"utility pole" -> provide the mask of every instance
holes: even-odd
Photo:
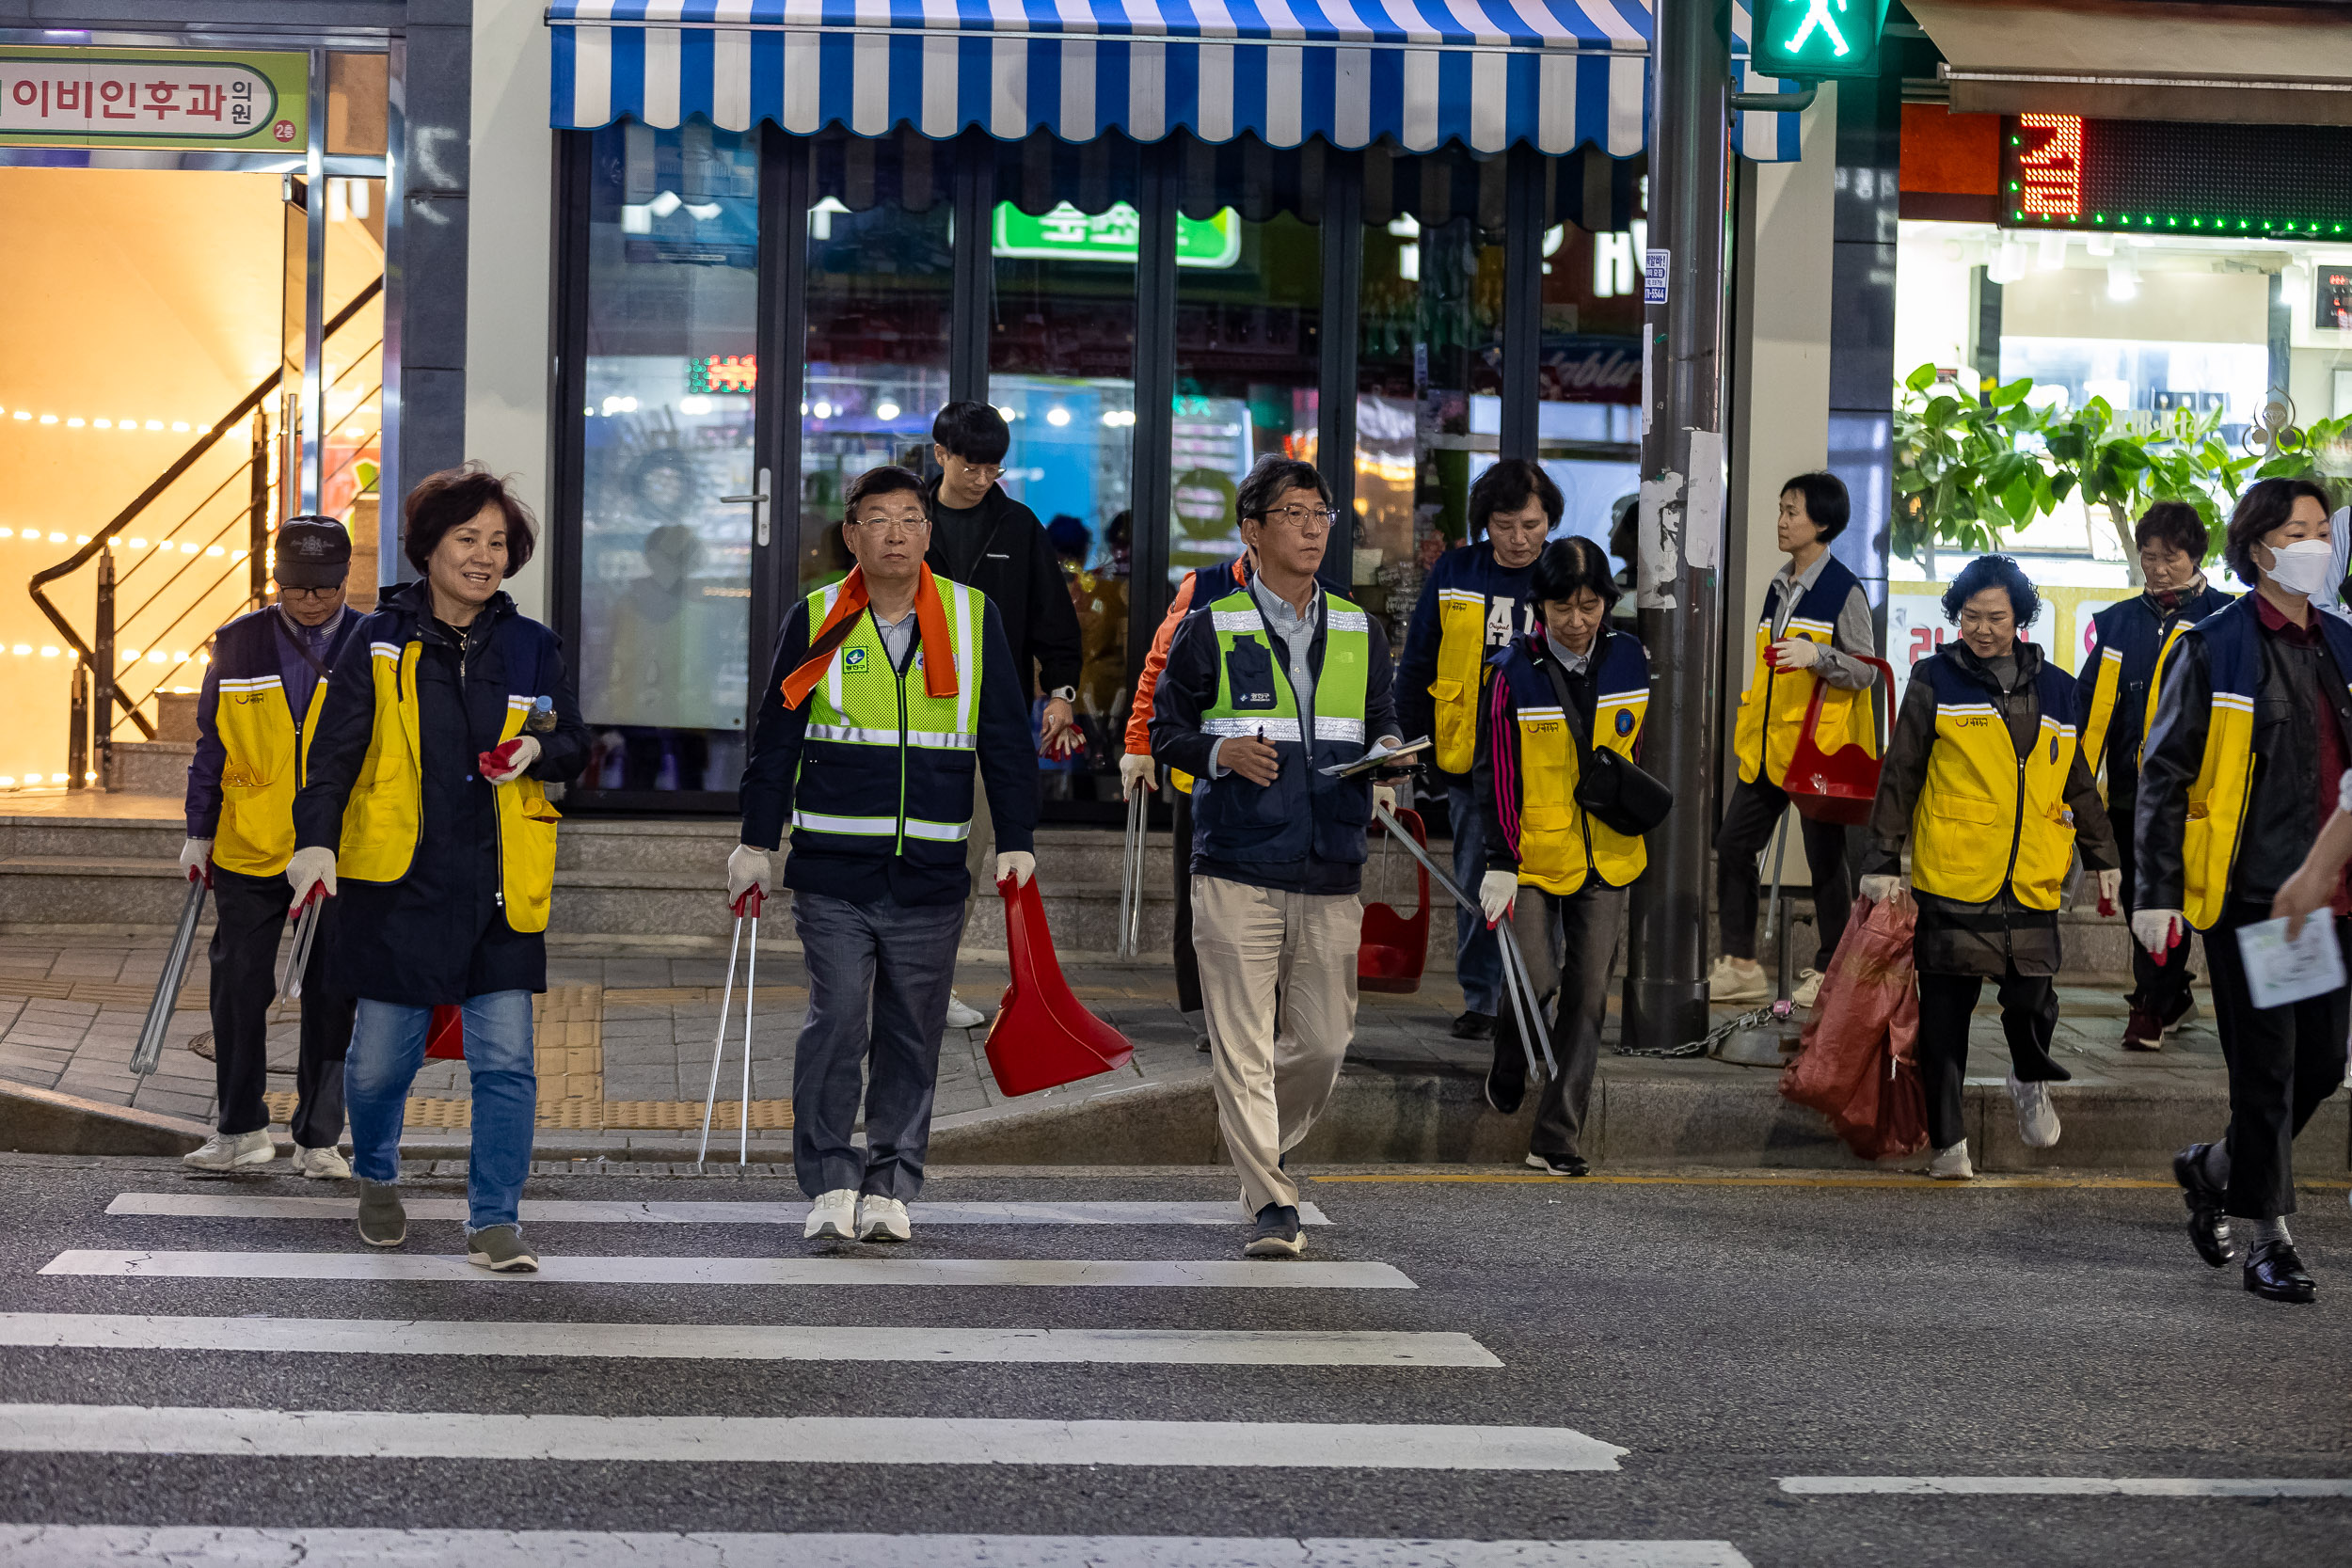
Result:
[[[1644,761],[1675,792],[1675,810],[1649,838],[1649,872],[1634,885],[1624,1030],[1626,1043],[1652,1049],[1701,1038],[1708,1030],[1706,967],[1716,727],[1712,675],[1718,665],[1724,490],[1721,336],[1724,277],[1728,0],[1656,0],[1653,130],[1649,179],[1649,250],[1645,260],[1644,429],[1640,499],[1638,625],[1652,663],[1655,683],[1645,732]]]

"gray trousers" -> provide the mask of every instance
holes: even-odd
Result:
[[[1557,998],[1549,1035],[1559,1071],[1549,1077],[1539,1099],[1531,1139],[1531,1152],[1556,1157],[1587,1158],[1581,1145],[1597,1058],[1627,895],[1592,878],[1577,893],[1563,896],[1522,884],[1513,914],[1513,928],[1540,1000],[1549,1006]],[[1524,1063],[1512,1011],[1506,1003],[1498,1010],[1497,1060]]]
[[[790,908],[809,975],[809,1006],[796,1046],[793,1083],[795,1171],[804,1194],[812,1197],[842,1188],[907,1200],[919,1193],[934,1101],[942,1034],[965,907],[958,904],[906,906],[886,897],[867,905],[796,891]],[[871,1079],[864,1086],[865,1151],[852,1144],[868,1060]]]

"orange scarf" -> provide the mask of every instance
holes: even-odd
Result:
[[[839,648],[854,629],[855,619],[868,609],[869,600],[861,567],[853,567],[843,582],[829,614],[811,639],[808,657],[785,679],[781,688],[787,708],[799,708],[824,676]],[[922,565],[915,604],[919,644],[924,651],[924,675],[927,693],[933,698],[952,696],[959,692],[959,680],[944,603],[928,563]]]

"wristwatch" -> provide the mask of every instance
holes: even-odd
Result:
[[[1046,694],[1048,700],[1059,700],[1073,705],[1077,695],[1077,689],[1070,684],[1050,689]]]

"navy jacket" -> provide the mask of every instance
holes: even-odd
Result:
[[[2235,597],[2208,584],[2194,594],[2184,595],[2169,614],[2145,593],[2099,611],[2093,618],[2095,641],[2079,673],[2074,722],[2086,736],[2101,683],[2101,664],[2109,650],[2118,654],[2119,662],[2111,712],[2100,746],[2105,755],[2086,758],[2095,773],[2105,762],[2108,809],[2127,815],[2136,797],[2149,688],[2163,643],[2176,626],[2193,626],[2226,608]]]
[[[1435,702],[1428,689],[1436,678],[1440,640],[1438,607],[1442,590],[1454,589],[1485,594],[1489,602],[1486,643],[1489,651],[1507,647],[1516,637],[1539,629],[1540,621],[1532,595],[1533,564],[1514,571],[1497,564],[1490,541],[1483,540],[1442,554],[1425,579],[1411,620],[1396,673],[1396,709],[1405,740],[1435,734]]]

